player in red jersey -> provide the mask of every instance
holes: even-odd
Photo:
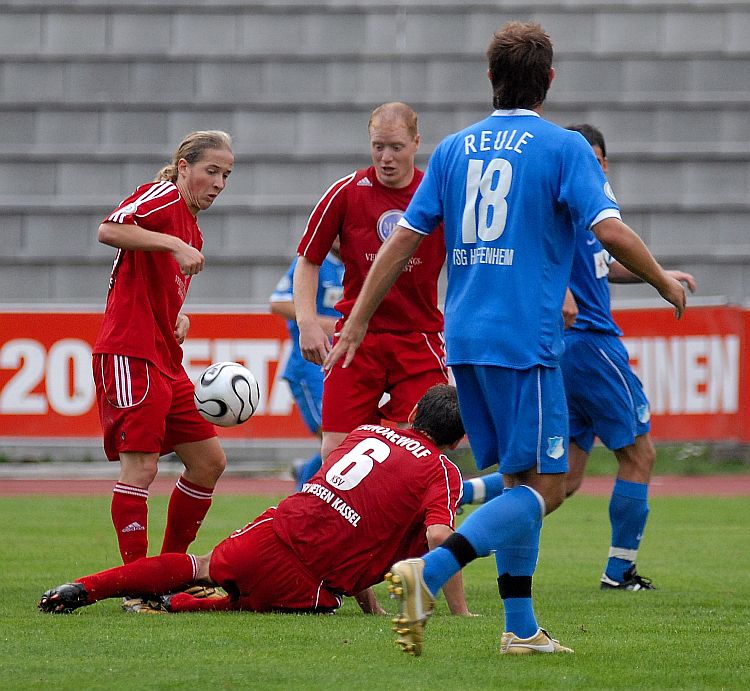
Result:
[[[324,463],[320,471],[299,492],[291,495],[219,544],[211,553],[201,557],[183,554],[164,554],[91,575],[47,591],[38,604],[43,611],[64,612],[127,592],[150,596],[179,589],[196,582],[221,585],[230,595],[220,600],[201,600],[183,592],[163,598],[169,611],[220,610],[332,612],[341,604],[341,596],[356,596],[364,612],[382,613],[369,587],[381,581],[393,560],[425,553],[428,547],[438,545],[453,533],[455,516],[461,493],[461,472],[440,450],[455,446],[464,435],[455,388],[446,384],[429,388],[410,415],[412,429],[398,431],[377,425],[364,425],[354,430]],[[468,615],[460,575],[443,587],[450,610],[455,614]]]
[[[315,300],[320,266],[338,235],[344,265],[343,296],[335,307],[343,316],[338,330],[347,318],[376,254],[400,219],[423,177],[422,171],[414,167],[414,158],[420,142],[415,111],[403,103],[387,103],[373,110],[368,126],[373,166],[356,171],[333,183],[313,209],[297,251],[299,256],[294,276],[294,297],[302,355],[320,366],[332,345],[317,320]],[[443,317],[437,306],[437,282],[445,257],[443,234],[441,229],[426,238],[370,321],[367,335],[355,359],[348,368],[336,367],[326,374],[322,407],[322,458],[341,443],[346,434],[360,424],[379,422],[383,417],[403,425],[418,398],[432,385],[447,382],[443,337]],[[384,393],[390,394],[390,400],[380,411],[378,405]]]
[[[98,241],[117,248],[102,326],[94,347],[93,368],[106,455],[110,461],[119,460],[121,471],[113,492],[111,512],[123,561],[128,563],[147,555],[147,491],[156,475],[159,456],[174,451],[186,467],[171,496],[162,552],[184,552],[192,541],[211,503],[213,489],[227,462],[213,427],[198,414],[193,401],[193,386],[182,365],[182,345],[189,328],[189,319],[180,312],[191,280],[204,267],[203,238],[195,217],[199,212],[208,209],[224,188],[233,164],[230,136],[221,131],[202,131],[190,133],[178,147],[171,164],[160,171],[155,181],[140,186],[113,211],[98,228]]]

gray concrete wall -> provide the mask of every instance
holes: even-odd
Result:
[[[737,302],[750,300],[750,42],[750,5],[746,2],[566,1],[487,2],[250,2],[230,1],[119,2],[89,0],[63,3],[20,0],[0,4],[0,303],[103,303],[112,251],[96,244],[94,233],[101,218],[137,184],[152,177],[187,131],[220,127],[233,133],[237,162],[226,193],[200,219],[206,239],[207,269],[191,286],[191,303],[263,304],[293,253],[311,206],[332,180],[368,163],[366,123],[371,108],[386,100],[404,99],[418,110],[423,138],[421,164],[442,136],[484,115],[491,106],[483,53],[492,30],[509,18],[541,21],[555,42],[557,78],[548,98],[547,117],[561,124],[585,121],[601,126],[608,140],[611,178],[626,216],[663,263],[695,272],[703,295],[720,295]],[[629,288],[614,295],[653,295],[647,287]]]

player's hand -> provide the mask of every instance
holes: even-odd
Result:
[[[562,312],[564,323],[564,328],[567,329],[573,326],[577,318],[579,312],[576,300],[569,288],[566,291]]]
[[[179,243],[172,253],[180,268],[183,275],[190,276],[199,273],[204,267],[205,259],[201,252],[195,248],[180,240]]]
[[[668,270],[666,273],[670,276],[683,283],[688,287],[691,293],[695,292],[696,288],[696,283],[694,277],[689,273],[677,270]]]
[[[665,283],[659,290],[660,295],[667,301],[674,305],[676,318],[680,319],[686,307],[686,295],[684,286],[680,281],[665,271]]]
[[[190,321],[187,315],[180,313],[177,318],[174,330],[174,335],[177,341],[180,345],[185,341],[190,327]]]
[[[335,344],[325,359],[323,366],[325,370],[329,370],[343,357],[342,367],[345,368],[349,366],[359,346],[366,335],[367,327],[367,323],[361,325],[351,319],[346,321],[339,335]]]
[[[372,587],[358,593],[354,596],[364,614],[379,615],[384,615],[389,614],[381,606],[379,603]]]
[[[338,318],[322,315],[318,315],[318,321],[321,328],[322,328],[329,340],[332,340],[335,330],[336,325],[338,321]]]
[[[326,333],[317,322],[307,324],[297,323],[300,331],[299,343],[302,356],[307,360],[318,365],[322,365],[328,353],[331,349],[331,343]]]

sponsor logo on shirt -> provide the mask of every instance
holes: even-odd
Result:
[[[594,261],[595,273],[596,278],[599,279],[608,276],[609,272],[609,253],[605,250],[600,250],[602,251],[595,252],[593,256]]]
[[[382,242],[385,242],[391,234],[403,216],[403,211],[398,209],[392,209],[384,212],[378,219],[376,228],[378,236]]]
[[[186,296],[187,290],[187,279],[184,279],[180,276],[176,274],[175,279],[178,294],[181,300],[184,302]]]
[[[368,177],[365,176],[356,183],[357,186],[372,187],[372,184]]]

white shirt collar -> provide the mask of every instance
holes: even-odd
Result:
[[[514,109],[498,109],[493,112],[491,116],[529,116],[540,117],[538,113],[534,111],[526,109],[520,108]]]

